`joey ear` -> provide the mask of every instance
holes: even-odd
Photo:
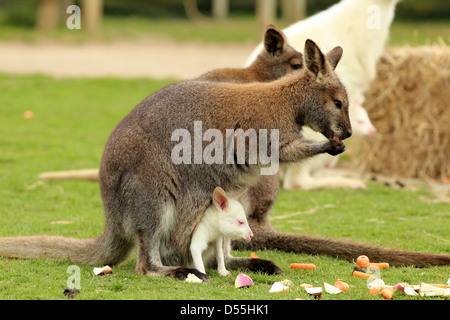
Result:
[[[222,188],[218,187],[216,187],[213,193],[213,202],[214,204],[219,210],[224,211],[228,208],[228,198],[225,192]]]
[[[343,50],[339,45],[331,50],[326,54],[327,59],[330,63],[333,68],[333,70],[335,69],[341,59],[341,58],[343,54]]]
[[[274,56],[279,55],[283,52],[284,45],[286,42],[285,36],[284,34],[279,28],[272,24],[270,24],[266,27],[266,31],[264,37],[264,47],[267,52]]]
[[[319,72],[326,74],[325,57],[315,42],[309,39],[307,39],[305,43],[304,55],[305,63],[306,67],[317,76]]]

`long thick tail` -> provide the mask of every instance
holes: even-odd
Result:
[[[87,239],[83,239],[67,238],[59,236],[36,236],[10,237],[0,238],[0,256],[16,258],[29,259],[45,258],[52,259],[62,259],[69,258],[73,263],[113,265],[122,262],[127,256],[134,244],[124,239],[114,239],[114,241],[109,241],[108,237],[103,234],[98,237]]]
[[[414,252],[352,242],[348,242],[332,239],[304,235],[279,232],[269,225],[250,225],[254,234],[253,240],[247,243],[235,242],[232,243],[234,249],[249,250],[262,250],[266,249],[271,250],[275,249],[287,252],[304,253],[314,255],[324,255],[352,261],[356,259],[360,255],[368,255],[372,261],[378,261],[387,262],[393,266],[405,266],[450,265],[450,255],[442,255]]]

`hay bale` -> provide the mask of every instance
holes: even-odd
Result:
[[[407,178],[413,178],[441,180],[450,175],[450,47],[443,45],[422,47],[400,47],[387,49],[378,63],[377,76],[366,95],[365,107],[372,121],[377,129],[377,134],[372,137],[355,138],[351,143],[352,157],[357,161],[352,164],[359,166],[360,171]]]

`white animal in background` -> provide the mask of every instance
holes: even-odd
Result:
[[[310,38],[326,51],[336,46],[340,46],[345,50],[336,72],[346,87],[349,98],[349,110],[353,133],[357,135],[374,135],[376,131],[366,111],[362,106],[365,99],[364,95],[376,75],[376,65],[385,47],[389,34],[389,29],[394,17],[395,7],[399,0],[343,0],[329,8],[310,17],[293,24],[283,30],[291,46],[297,49],[301,49],[306,39]],[[365,183],[359,180],[333,176],[327,177],[312,177],[314,173],[322,168],[334,166],[337,158],[327,155],[320,155],[299,164],[288,166],[285,171],[283,179],[283,187],[287,189],[312,189],[336,187],[351,188],[366,188]],[[323,135],[312,130],[304,127],[302,134],[312,139],[326,139]],[[262,43],[251,54],[246,64],[250,64],[261,50]]]
[[[203,261],[203,252],[208,249],[212,250],[215,249],[218,271],[220,275],[226,276],[231,274],[225,267],[224,260],[224,237],[234,240],[250,241],[253,235],[246,218],[246,214],[242,205],[237,199],[229,199],[224,190],[217,186],[213,193],[213,204],[207,208],[204,215],[199,223],[194,230],[191,242],[190,248],[194,266],[200,272],[205,273],[205,269]],[[204,257],[210,256],[210,252],[205,252]]]

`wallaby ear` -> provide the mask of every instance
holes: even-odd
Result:
[[[242,191],[236,193],[231,196],[233,200],[238,200],[243,194],[247,192],[248,188],[247,188]]]
[[[326,54],[327,59],[330,63],[333,68],[333,70],[335,69],[341,59],[341,58],[343,54],[343,50],[339,45],[331,50]]]
[[[319,48],[313,40],[307,39],[305,43],[304,55],[305,63],[306,67],[311,71],[317,76],[319,72],[326,74],[325,57]]]
[[[228,208],[228,204],[229,204],[227,195],[223,189],[219,187],[216,187],[213,193],[213,202],[214,204],[219,210],[224,211]]]
[[[279,55],[283,52],[283,49],[286,42],[285,36],[284,34],[279,28],[272,24],[270,24],[266,27],[266,31],[264,37],[264,47],[267,52],[274,56]]]

